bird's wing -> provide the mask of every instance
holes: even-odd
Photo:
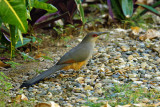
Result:
[[[89,58],[91,54],[90,49],[86,49],[86,45],[82,46],[83,45],[79,45],[75,47],[68,52],[63,56],[61,58],[58,62],[57,64],[66,64],[78,62],[84,61],[88,59],[88,56]]]

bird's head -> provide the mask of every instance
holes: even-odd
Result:
[[[90,34],[89,32],[83,40],[84,41],[94,41],[95,42],[99,36],[103,34],[107,33],[109,32],[90,32]]]

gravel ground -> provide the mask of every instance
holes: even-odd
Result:
[[[58,71],[48,80],[39,83],[33,86],[28,89],[23,89],[23,94],[30,100],[34,99],[36,102],[40,102],[53,101],[63,107],[78,107],[85,103],[89,101],[96,103],[102,102],[106,103],[105,97],[105,89],[112,89],[115,83],[118,84],[127,84],[129,81],[133,87],[139,86],[147,90],[151,89],[155,89],[160,92],[160,51],[154,49],[160,49],[160,38],[156,38],[152,40],[148,41],[142,41],[133,39],[129,37],[128,31],[124,30],[110,30],[109,36],[105,34],[106,35],[101,35],[101,37],[97,40],[92,59],[89,60],[87,66],[78,71],[68,70],[70,71]],[[41,60],[41,65],[46,64],[46,69],[50,67],[54,63],[67,51],[78,43],[83,37],[79,37],[70,43],[71,47],[64,48],[64,51],[60,50],[53,54],[50,51],[49,56],[53,57],[55,61],[45,60]],[[21,81],[26,80],[36,74],[34,72],[28,72],[28,76],[21,77]],[[16,89],[12,91],[11,95],[14,97],[18,94]],[[14,87],[18,87],[22,84],[17,83]],[[154,103],[153,101],[149,101],[150,104]],[[103,31],[107,31],[107,29],[103,29]],[[101,98],[103,100],[97,100]]]

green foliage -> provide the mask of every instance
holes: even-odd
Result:
[[[16,68],[17,65],[22,65],[19,63],[17,63],[13,61],[8,61],[10,62],[6,62],[6,63],[11,65],[12,68]]]
[[[28,60],[26,59],[31,60],[36,60],[34,58],[30,56],[23,52],[18,52],[23,56],[24,60]]]
[[[156,96],[155,90],[149,91],[151,90],[146,90],[145,92],[145,89],[139,86],[140,87],[134,88],[133,88],[131,83],[127,84],[119,85],[118,84],[114,84],[114,87],[111,89],[109,90],[111,90],[109,94],[107,89],[105,94],[106,98],[111,106],[121,105],[130,104],[140,103],[140,99],[146,98],[151,99],[155,94],[155,98],[151,100],[157,99],[159,97],[158,92]]]
[[[155,89],[147,90],[146,89],[141,87],[142,86],[137,86],[136,88],[132,86],[133,84],[131,83],[127,83],[129,84],[114,84],[114,86],[110,88],[106,89],[102,89],[105,90],[105,97],[104,99],[100,99],[100,98],[97,100],[107,100],[110,106],[114,107],[118,105],[122,105],[131,104],[141,103],[143,98],[147,98],[154,102],[155,101],[160,98],[160,92],[153,90]],[[99,107],[105,104],[99,103],[94,103],[90,101],[86,101],[88,102],[84,104],[87,106],[94,107]],[[87,98],[86,100],[88,100]]]
[[[43,58],[49,60],[53,61],[53,59],[47,56],[42,56]]]
[[[133,0],[122,0],[121,2],[122,6],[122,10],[125,17],[128,18],[132,16],[133,12]]]
[[[11,98],[8,97],[10,96],[9,93],[10,89],[13,88],[11,83],[7,82],[7,81],[9,78],[2,72],[0,72],[0,105],[1,107],[5,106],[6,102],[7,101]]]
[[[31,39],[27,38],[23,38],[23,41],[19,40],[17,42],[15,48],[17,48],[21,47],[25,45],[31,41]]]
[[[145,8],[146,9],[142,11],[137,14],[133,14],[133,9],[134,3],[133,5],[133,0],[117,0],[119,1],[115,0],[110,0],[112,9],[114,14],[116,17],[118,19],[123,22],[129,22],[131,24],[135,23],[137,20],[137,23],[138,23],[137,19],[144,15],[147,11],[149,11],[159,16],[160,16],[160,13],[155,9],[154,8],[160,5],[160,1],[157,2],[151,6],[146,5],[142,4],[137,4]]]
[[[62,27],[61,29],[59,29],[55,27],[52,28],[58,33],[58,35],[64,34],[63,33]]]
[[[146,5],[142,4],[137,4],[139,5],[145,8],[146,8],[146,9],[142,11],[142,12],[138,14],[136,18],[140,18],[138,17],[142,16],[149,10],[159,16],[160,16],[160,13],[155,9],[153,8],[159,6],[160,5],[160,1],[159,1],[155,3],[151,6]]]
[[[29,40],[31,39],[24,39],[22,35],[22,33],[27,33],[28,25],[27,19],[30,19],[30,13],[28,12],[34,7],[46,10],[49,12],[56,12],[57,10],[53,5],[45,3],[45,0],[39,0],[41,1],[35,0],[18,0],[20,1],[12,0],[0,0],[0,28],[8,28],[9,30],[8,32],[6,29],[6,33],[7,31],[9,35],[7,36],[10,36],[10,41],[11,41],[10,45],[11,55],[11,59],[15,54],[15,49],[24,45],[31,41]],[[7,39],[3,37],[5,36],[0,30],[0,42],[2,42],[2,44],[6,44],[8,42],[4,40]],[[26,9],[29,9],[29,11],[28,10]],[[2,25],[3,23],[3,27]]]
[[[84,13],[84,9],[83,9],[81,0],[75,0],[75,1],[77,5],[77,7],[80,13],[81,19],[81,20],[83,23],[84,24],[85,24],[87,20],[85,18]]]
[[[16,0],[12,1],[14,0],[7,1],[9,0],[0,0],[0,16],[3,22],[9,24],[13,25],[17,27],[23,32],[26,33],[27,31],[28,26],[27,23],[27,12],[25,6],[25,2],[22,0],[16,1],[18,0],[14,1]]]
[[[112,9],[114,13],[117,18],[123,20],[121,19],[125,19],[125,17],[122,11],[121,7],[120,0],[116,1],[118,0],[111,0],[111,3]]]
[[[50,4],[44,3],[47,1],[45,0],[27,0],[28,5],[30,9],[30,11],[33,7],[46,10],[47,11],[50,13],[53,13],[57,11],[57,8]]]

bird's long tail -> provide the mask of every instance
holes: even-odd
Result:
[[[28,87],[36,83],[37,83],[42,80],[46,77],[47,77],[53,73],[61,69],[67,65],[64,64],[62,65],[55,65],[50,68],[47,70],[43,72],[39,75],[35,77],[34,77],[31,79],[23,83],[20,87],[20,88],[24,87]]]

